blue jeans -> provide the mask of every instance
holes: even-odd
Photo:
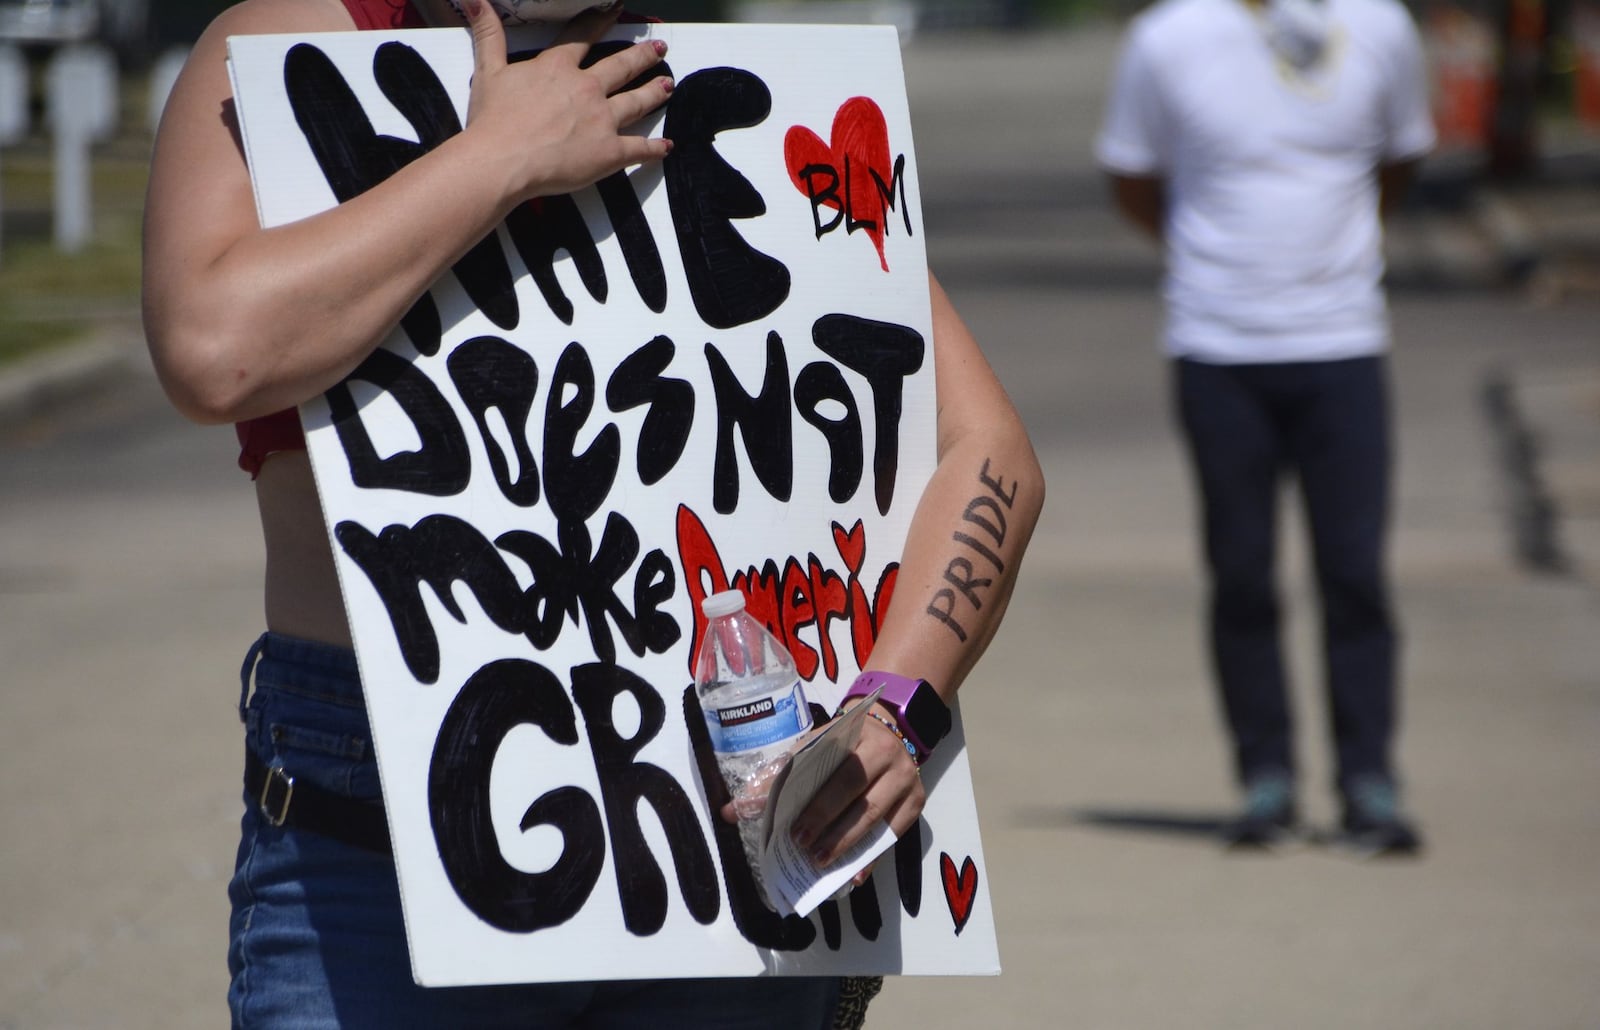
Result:
[[[1396,671],[1398,642],[1384,570],[1391,458],[1387,381],[1382,357],[1279,364],[1215,365],[1189,360],[1175,361],[1176,402],[1201,496],[1206,557],[1211,583],[1209,610],[1211,652],[1242,781],[1267,773],[1295,771],[1275,565],[1278,492],[1285,479],[1294,478],[1304,501],[1321,604],[1324,675],[1341,790],[1360,778],[1392,778],[1390,750],[1397,720]]]
[[[707,980],[614,981],[458,988],[421,988],[412,981],[393,858],[305,831],[275,827],[260,816],[255,798],[245,797],[242,835],[230,894],[229,1000],[234,1028],[372,1028],[376,1030],[460,1028],[725,1028],[819,1030],[829,1025],[838,995],[838,978],[750,978]],[[354,654],[346,649],[267,633],[252,647],[242,670],[240,711],[246,725],[247,744],[265,764],[280,764],[298,780],[356,799],[379,801],[379,782]]]

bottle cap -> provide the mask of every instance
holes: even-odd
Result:
[[[707,596],[702,602],[702,609],[707,618],[715,618],[725,616],[743,610],[745,606],[745,598],[742,592],[738,590],[729,590]]]

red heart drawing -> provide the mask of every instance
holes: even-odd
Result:
[[[940,852],[940,871],[946,900],[954,922],[955,933],[959,935],[971,916],[979,880],[977,869],[971,857],[966,857],[958,874],[954,861],[948,853]]]
[[[864,557],[865,535],[862,521],[858,519],[854,526],[847,531],[841,524],[835,523],[831,526],[836,547],[848,570],[853,575],[859,574]]]
[[[877,249],[883,271],[888,271],[884,242],[884,204],[878,183],[892,183],[894,167],[883,112],[872,99],[859,96],[848,99],[837,111],[832,126],[831,145],[823,142],[810,128],[793,125],[785,136],[785,161],[793,183],[804,194],[811,198],[814,188],[802,171],[825,167],[838,177],[832,195],[816,194],[816,200],[839,211],[847,220],[847,232],[859,227],[867,233]]]

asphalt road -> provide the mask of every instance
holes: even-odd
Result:
[[[1164,370],[1154,352],[1156,255],[1111,216],[1086,154],[1115,37],[1098,30],[1039,38],[920,36],[906,55],[932,261],[1023,411],[1045,465],[1052,492],[1006,626],[963,694],[1004,974],[994,979],[893,979],[872,1008],[873,1030],[954,1026],[1270,1030],[1356,1026],[1479,1030],[1600,1027],[1600,622],[1593,566],[1541,576],[1518,564],[1502,443],[1483,414],[1482,385],[1497,371],[1512,382],[1568,484],[1592,473],[1597,301],[1582,295],[1538,306],[1518,292],[1404,288],[1394,295],[1400,458],[1393,569],[1406,636],[1404,766],[1410,800],[1431,846],[1420,862],[1362,864],[1320,848],[1262,859],[1222,854],[1214,833],[1234,802],[1198,635],[1199,595],[1188,485],[1166,410]],[[184,424],[139,365],[112,386],[3,431],[0,461],[0,1029],[181,1030],[224,1025],[226,884],[236,823],[239,742],[232,668],[259,626],[260,554],[249,482],[234,469],[232,431]],[[1290,518],[1285,543],[1310,818],[1332,820],[1303,551]],[[1461,258],[1473,239],[1455,220],[1416,218],[1399,226],[1390,246],[1406,269]],[[1591,510],[1567,540],[1592,539]]]

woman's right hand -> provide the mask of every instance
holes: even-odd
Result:
[[[504,153],[504,162],[493,170],[506,176],[502,183],[508,197],[519,202],[537,196],[570,193],[629,166],[665,157],[671,150],[670,140],[645,138],[622,131],[663,105],[674,87],[671,78],[662,74],[630,90],[622,88],[658,65],[667,50],[663,41],[646,40],[585,67],[580,66],[592,45],[614,24],[618,8],[589,11],[573,19],[547,50],[529,60],[508,64],[506,36],[500,18],[488,0],[466,0],[464,5],[472,35],[475,69],[471,86],[466,133],[483,135],[493,152]]]

